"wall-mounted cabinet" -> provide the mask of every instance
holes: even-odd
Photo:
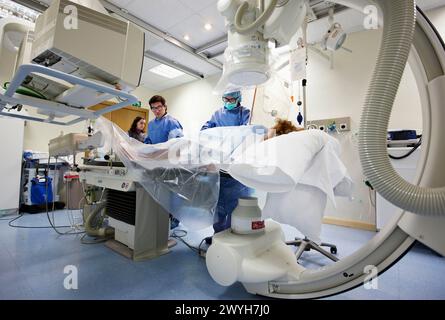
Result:
[[[103,116],[114,123],[116,123],[120,128],[126,132],[129,130],[134,119],[139,116],[145,119],[147,124],[149,120],[149,111],[150,110],[138,107],[129,106],[104,114]],[[97,105],[90,108],[90,109],[95,110],[100,110],[104,108],[114,104],[115,103],[109,102],[104,102]]]

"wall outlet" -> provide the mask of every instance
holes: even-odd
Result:
[[[314,124],[308,124],[306,129],[309,130],[314,129],[318,129],[318,126]]]
[[[317,129],[327,132],[329,132],[329,128],[335,127],[334,133],[335,131],[340,132],[346,132],[351,130],[351,118],[349,117],[344,117],[342,118],[335,118],[319,120],[312,120],[307,122],[307,128],[310,129]]]

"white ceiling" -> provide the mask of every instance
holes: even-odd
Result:
[[[143,72],[141,80],[141,85],[146,88],[155,91],[161,91],[184,84],[193,81],[197,80],[197,79],[187,74],[178,77],[173,79],[168,79],[166,78],[151,72],[148,70],[159,65],[158,62],[151,59],[145,58],[144,61]]]
[[[110,2],[126,10],[135,16],[160,29],[168,33],[179,40],[183,41],[191,46],[196,48],[226,34],[225,33],[224,20],[219,13],[216,7],[217,0],[157,0],[153,1],[139,0],[111,0]],[[206,23],[212,24],[213,28],[209,32],[203,28]],[[187,34],[191,39],[186,42],[183,37]]]
[[[128,12],[194,48],[195,49],[225,35],[224,19],[218,12],[216,6],[218,0],[157,0],[153,1],[135,0],[109,0],[114,4],[127,10]],[[195,70],[207,76],[219,73],[219,69],[161,39],[151,36],[147,36],[147,49],[157,54]],[[164,79],[151,73],[144,66],[144,72],[142,84],[152,90],[164,90],[196,79],[187,75],[172,80]],[[348,33],[362,30],[363,16],[358,12],[351,10],[346,10],[336,15],[336,20],[341,23],[344,28]],[[326,18],[314,23],[309,29],[309,40],[318,41],[317,37],[322,34],[321,29],[326,30],[329,26]],[[445,4],[445,0],[418,0],[418,5],[425,11]],[[207,54],[215,54],[223,51],[226,46],[225,42],[206,51]],[[150,59],[146,59],[145,65],[154,66],[159,63]],[[213,27],[211,31],[204,30],[205,23],[210,23]],[[184,40],[184,34],[189,35],[190,41]],[[215,59],[223,63],[222,55]]]
[[[216,9],[217,0],[107,0],[112,3],[151,25],[196,49],[225,35],[224,19]],[[146,34],[146,49],[152,52],[204,75],[209,76],[220,72],[220,69],[158,37],[151,34]],[[142,80],[142,85],[151,90],[158,91],[165,90],[197,79],[187,74],[174,79],[164,78],[148,71],[152,67],[159,65],[157,61],[145,57]],[[351,10],[346,10],[336,14],[336,19],[348,33],[362,30],[363,16],[358,12]],[[329,26],[327,19],[321,19],[310,23],[308,30],[308,40],[315,43]],[[417,4],[424,10],[428,10],[445,5],[445,0],[417,0]],[[206,54],[214,54],[222,52],[226,46],[225,42],[206,51]],[[203,28],[206,23],[212,24],[212,30],[208,31]],[[188,34],[191,40],[184,40],[184,34]],[[218,56],[215,60],[222,62],[222,56]],[[44,0],[41,2],[51,3],[51,0]]]
[[[197,48],[225,35],[224,19],[217,10],[216,6],[217,0],[157,0],[153,1],[133,0],[110,0],[110,2],[121,8],[125,9],[129,13],[181,41],[193,48]],[[220,69],[166,41],[154,35],[146,34],[146,50],[193,70],[207,77],[219,73]],[[163,90],[177,86],[197,79],[187,74],[172,80],[155,75],[147,70],[159,64],[156,60],[145,58],[144,71],[141,84],[151,90]],[[210,31],[204,29],[204,24],[209,23],[213,26]],[[184,38],[185,34],[191,38],[187,42]],[[223,48],[216,48],[222,51],[227,44],[223,44]]]

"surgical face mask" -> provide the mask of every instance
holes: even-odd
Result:
[[[232,109],[236,108],[237,104],[237,102],[233,102],[233,103],[226,102],[224,105],[225,108],[230,111],[230,110],[234,110]]]
[[[224,103],[224,107],[228,110],[232,110],[237,107],[239,100],[239,98],[225,97],[222,98],[222,99]]]

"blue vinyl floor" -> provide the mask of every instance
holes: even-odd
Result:
[[[8,220],[1,220],[0,225],[0,299],[201,299],[263,299],[247,293],[239,283],[229,287],[221,287],[213,281],[207,271],[204,260],[179,241],[170,253],[153,260],[138,262],[134,262],[122,256],[101,244],[88,245],[80,243],[80,235],[59,236],[51,229],[21,229],[8,227]],[[421,245],[417,245],[394,266],[378,278],[378,290],[366,290],[363,286],[328,299],[445,299],[445,260]],[[323,225],[322,239],[337,244],[340,258],[352,253],[373,237],[375,233],[329,225]],[[64,268],[68,265],[76,266],[78,270],[78,290],[66,290],[63,285],[65,277]],[[47,226],[48,222],[45,214],[24,216],[14,223],[25,226]],[[328,262],[312,252],[305,254],[305,266],[318,267]],[[204,236],[211,234],[211,228],[198,232],[190,232],[185,239],[193,245],[197,245]],[[57,224],[66,224],[72,217],[65,211],[55,212]],[[293,229],[286,227],[285,234],[290,239],[299,234]],[[73,213],[75,221],[78,213]]]

